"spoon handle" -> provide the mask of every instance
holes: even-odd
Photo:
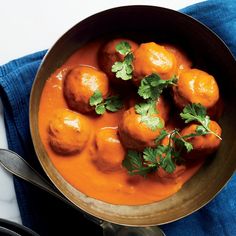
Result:
[[[10,150],[2,149],[0,149],[0,164],[9,172],[23,179],[40,188],[68,204],[77,210],[79,210],[84,214],[86,214],[82,211],[78,208],[78,207],[68,200],[51,184],[44,178],[33,168],[20,156],[16,153]],[[94,222],[100,225],[103,222],[96,218],[92,220],[94,221]]]
[[[106,236],[114,236],[112,235],[125,236],[133,235],[140,236],[161,236],[165,235],[160,229],[159,227],[131,227],[118,225],[101,220],[86,213],[79,209],[78,207],[68,200],[51,184],[46,180],[34,169],[20,156],[14,152],[10,150],[0,149],[0,164],[9,172],[17,176],[46,191],[74,208],[82,212],[86,218],[92,221],[103,228],[103,235]]]

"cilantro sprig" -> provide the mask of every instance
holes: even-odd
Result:
[[[148,163],[148,165],[145,165],[143,157],[143,153],[136,151],[132,150],[128,150],[127,154],[125,158],[122,163],[123,167],[125,167],[130,175],[137,175],[146,176],[147,174],[152,172],[156,170],[157,168],[155,161]]]
[[[166,130],[162,130],[159,137],[156,139],[156,143],[159,144],[156,148],[147,147],[142,151],[144,152],[139,152],[131,150],[128,150],[128,152],[125,158],[122,163],[123,166],[127,169],[129,174],[132,175],[139,175],[146,176],[146,175],[155,171],[160,167],[161,167],[168,173],[173,173],[176,167],[174,158],[173,157],[178,155],[176,155],[173,143],[171,140],[173,133],[169,134]],[[169,141],[168,145],[161,145],[160,143],[166,136],[169,136]]]
[[[170,86],[176,85],[177,81],[177,80],[175,76],[169,80],[164,80],[157,74],[154,73],[142,79],[140,85],[138,89],[138,94],[144,99],[150,99],[155,100],[159,98],[163,91],[163,89],[164,89]]]
[[[135,105],[135,109],[136,113],[141,115],[140,122],[144,122],[150,129],[154,131],[158,129],[163,128],[163,125],[159,117],[154,116],[154,114],[158,114],[158,112],[156,106],[157,99],[159,98],[162,93],[164,89],[171,85],[175,85],[177,81],[175,77],[169,80],[162,80],[158,74],[154,73],[150,75],[141,80],[141,83],[138,89],[138,93],[142,98],[146,100],[145,102],[141,103]]]
[[[180,113],[181,118],[186,122],[184,123],[189,123],[193,121],[200,123],[201,124],[197,126],[196,130],[196,134],[199,135],[213,134],[214,135],[221,140],[223,139],[217,134],[209,128],[210,121],[210,117],[207,114],[206,108],[200,104],[192,103],[194,104],[189,104],[185,106],[182,113]]]
[[[134,58],[132,53],[130,44],[128,42],[122,41],[116,45],[116,51],[125,57],[123,61],[118,61],[114,63],[111,69],[111,71],[115,73],[116,77],[121,79],[124,80],[128,80],[132,79],[133,65],[132,66],[133,58]]]
[[[140,115],[140,122],[142,122],[146,124],[152,131],[163,128],[163,123],[159,117],[158,117],[154,115],[158,113],[156,109],[156,102],[154,101],[150,101],[148,102],[140,103],[135,105],[135,109],[136,113]]]
[[[169,132],[164,129],[161,131],[159,136],[155,139],[156,147],[152,148],[148,147],[143,150],[143,152],[139,152],[131,150],[129,150],[122,164],[128,171],[129,175],[140,175],[144,176],[155,171],[160,167],[164,169],[167,173],[173,173],[176,168],[176,163],[183,161],[181,158],[183,151],[190,153],[194,148],[191,142],[188,142],[188,139],[194,137],[203,135],[211,133],[215,135],[221,139],[221,137],[214,132],[209,128],[210,119],[206,112],[206,108],[199,104],[192,104],[186,106],[180,114],[181,118],[185,120],[185,124],[193,121],[197,121],[201,125],[198,125],[194,133],[182,136],[177,128]],[[147,113],[154,108],[146,104],[142,106],[137,106],[137,111],[143,114]],[[163,146],[162,141],[166,138],[168,138],[168,143]]]
[[[149,147],[145,148],[143,152],[139,152],[131,150],[128,150],[128,152],[125,158],[122,163],[123,167],[125,167],[130,175],[138,175],[145,176],[150,173],[154,172],[160,167],[162,167],[165,171],[169,173],[173,173],[176,167],[176,166],[172,157],[172,147],[168,147],[161,145],[156,148],[151,148]]]
[[[123,41],[119,42],[116,46],[116,51],[120,53],[120,54],[125,56],[129,54],[131,51],[131,47],[129,43],[125,41]]]
[[[144,176],[155,171],[160,167],[168,173],[173,173],[176,168],[176,163],[182,161],[181,154],[184,148],[188,152],[192,151],[193,147],[191,143],[185,140],[180,134],[178,129],[175,129],[170,132],[163,130],[161,131],[160,135],[156,138],[155,142],[157,145],[155,148],[147,147],[142,152],[132,151],[134,150],[129,150],[122,164],[128,171],[129,175],[140,175]],[[169,142],[165,145],[160,143],[167,137]]]
[[[99,90],[96,90],[92,96],[90,97],[89,102],[90,106],[95,106],[95,112],[100,115],[104,114],[106,110],[113,112],[115,112],[119,110],[123,107],[123,104],[119,96],[111,96],[105,99],[103,99],[102,94]]]

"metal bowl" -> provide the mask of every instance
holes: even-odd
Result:
[[[202,207],[212,199],[224,186],[233,174],[236,167],[235,152],[236,154],[236,123],[235,119],[236,115],[236,63],[231,53],[224,43],[210,30],[205,26],[192,18],[188,16],[172,10],[150,6],[127,6],[104,11],[89,17],[76,25],[64,34],[47,53],[39,69],[32,89],[30,103],[30,123],[31,133],[35,149],[39,160],[44,170],[48,176],[61,193],[82,210],[101,219],[114,223],[132,226],[146,226],[163,224],[174,221],[188,215]],[[215,76],[220,88],[221,94],[225,104],[224,113],[220,121],[223,131],[223,142],[216,154],[207,161],[197,174],[190,179],[182,188],[179,192],[164,200],[150,204],[137,206],[117,205],[111,204],[94,199],[85,195],[81,192],[73,187],[64,179],[53,165],[48,156],[40,139],[38,128],[38,114],[40,98],[45,82],[50,75],[76,50],[82,46],[87,42],[94,39],[107,36],[112,37],[122,36],[131,38],[141,42],[154,41],[159,42],[172,43],[180,46],[187,52],[194,63],[194,67],[200,68]]]

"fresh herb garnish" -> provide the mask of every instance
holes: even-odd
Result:
[[[160,134],[156,139],[155,142],[157,146],[153,148],[149,147],[145,148],[142,153],[140,152],[129,150],[122,164],[127,169],[129,174],[134,175],[140,175],[144,176],[155,171],[160,167],[168,173],[173,173],[176,168],[176,163],[181,161],[181,153],[183,148],[185,148],[187,152],[190,152],[193,148],[192,144],[186,141],[179,133],[178,129],[174,129],[173,131],[169,132],[162,130]],[[168,144],[164,145],[160,143],[168,136]]]
[[[160,134],[155,140],[155,142],[157,145],[160,144],[163,139],[169,135],[169,134],[166,130],[162,129],[164,130],[161,130]]]
[[[111,96],[105,99],[103,99],[102,94],[99,90],[96,90],[92,96],[90,98],[89,102],[90,106],[95,106],[95,112],[100,115],[105,113],[106,110],[113,112],[115,112],[119,110],[123,107],[123,104],[119,96]]]
[[[102,94],[99,90],[96,90],[90,98],[89,102],[90,106],[96,106],[101,103],[102,103],[103,99]]]
[[[141,115],[140,120],[140,122],[142,122],[146,124],[152,131],[163,128],[163,123],[159,117],[155,116],[156,113],[157,115],[156,105],[156,101],[151,101],[151,100],[145,103],[140,103],[135,105],[135,110],[137,114]]]
[[[166,130],[162,130],[160,134],[156,139],[155,142],[157,145],[161,143],[162,140],[168,136],[169,140],[169,142],[171,141],[173,143],[177,144],[178,146],[185,147],[186,151],[189,152],[194,149],[191,143],[185,140],[187,138],[193,137],[194,136],[198,136],[194,134],[190,134],[186,136],[181,136],[178,129],[174,129],[174,130],[168,133]]]
[[[162,146],[164,145],[160,145],[156,148],[151,148],[149,147],[145,148],[143,152],[139,152],[131,150],[129,150],[125,158],[122,163],[123,166],[127,169],[129,174],[132,175],[137,175],[146,176],[146,175],[155,171],[160,167],[161,167],[167,172],[172,174],[175,169],[175,163],[172,157],[172,147]]]
[[[116,45],[116,51],[122,55],[124,55],[124,60],[122,61],[118,61],[114,63],[111,69],[111,71],[115,73],[117,78],[119,78],[123,80],[128,80],[132,79],[133,65],[132,66],[133,59],[133,55],[131,49],[131,47],[128,42],[122,41]]]
[[[163,156],[159,157],[161,158],[160,165],[167,173],[173,173],[176,168],[176,165],[173,158],[175,150],[173,146],[167,145],[169,146],[165,146],[162,145],[158,147],[162,147],[163,153],[165,154],[164,158]]]
[[[161,131],[159,136],[154,140],[157,146],[153,148],[149,147],[145,148],[143,152],[138,152],[129,150],[122,164],[128,170],[129,174],[134,175],[140,175],[144,176],[155,171],[160,167],[168,173],[173,173],[176,167],[176,163],[180,162],[182,161],[181,156],[183,149],[187,152],[193,151],[193,146],[187,139],[211,133],[221,139],[221,137],[213,132],[209,127],[210,119],[206,112],[206,108],[199,104],[191,104],[193,105],[188,105],[184,108],[182,113],[180,114],[181,118],[185,120],[185,124],[194,121],[196,121],[201,124],[197,126],[195,132],[187,135],[181,136],[178,129],[175,129],[170,132],[163,130]],[[147,113],[153,109],[153,104],[144,103],[136,105],[136,112],[142,115]],[[163,145],[162,142],[166,138],[168,137],[167,144]]]
[[[138,89],[138,94],[144,99],[150,99],[155,100],[160,97],[161,93],[162,95],[163,89],[164,89],[171,85],[176,85],[177,80],[175,76],[172,79],[168,80],[164,80],[157,74],[154,73],[148,76],[147,76],[141,80],[141,83]]]
[[[141,83],[138,89],[138,93],[142,98],[146,100],[145,102],[135,105],[135,109],[136,113],[141,115],[140,122],[144,122],[150,129],[154,131],[159,128],[163,128],[163,125],[159,118],[153,115],[158,113],[156,106],[157,99],[158,99],[163,91],[164,88],[166,88],[171,85],[175,85],[177,81],[175,77],[169,80],[162,80],[158,74],[152,74],[150,75],[141,80]]]
[[[131,52],[131,47],[129,43],[125,41],[122,41],[116,45],[116,51],[120,53],[120,54],[125,56]]]
[[[107,98],[104,103],[107,110],[112,111],[110,112],[115,112],[119,110],[123,107],[123,104],[119,96],[111,96]]]
[[[200,104],[198,104],[192,103],[194,104],[189,104],[185,106],[182,113],[180,113],[181,118],[186,121],[185,122],[185,123],[189,123],[190,122],[195,121],[201,124],[202,125],[198,125],[196,129],[196,134],[200,135],[211,134],[215,135],[215,136],[221,140],[223,139],[217,134],[209,128],[210,121],[210,117],[207,115],[206,108]]]
[[[141,152],[134,151],[129,149],[125,158],[122,163],[123,166],[127,169],[129,174],[132,175],[138,175],[145,176],[149,173],[156,170],[156,166],[155,163],[151,164],[145,166]]]
[[[149,101],[151,102],[146,102],[140,103],[135,105],[135,109],[136,113],[142,115],[146,115],[157,114],[156,106],[156,102],[154,101]]]

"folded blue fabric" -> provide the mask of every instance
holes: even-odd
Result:
[[[0,93],[4,107],[5,123],[9,148],[22,156],[33,166],[43,173],[35,155],[30,136],[28,115],[29,97],[32,84],[37,70],[46,51],[42,51],[13,61],[0,67]],[[70,208],[56,199],[27,183],[17,178],[14,178],[15,188],[23,224],[33,229],[41,235],[72,235],[84,232],[88,235],[102,235],[101,229],[83,217],[82,214],[75,210]],[[172,235],[236,235],[236,176],[234,176],[221,193],[210,203],[195,213],[176,222],[161,226],[167,236]],[[236,0],[223,1],[217,0],[195,4],[180,11],[197,19],[208,26],[224,40],[236,57]]]

